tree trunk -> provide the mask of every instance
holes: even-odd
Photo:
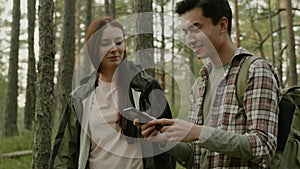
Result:
[[[137,33],[135,39],[135,48],[137,60],[137,62],[141,64],[151,76],[155,77],[155,73],[154,68],[155,68],[154,61],[154,48],[153,27],[152,4],[152,0],[136,0],[135,2],[134,0],[134,5],[135,13],[141,13],[143,14],[138,15],[136,21],[136,31]],[[147,13],[144,12],[149,12]]]
[[[172,58],[172,84],[171,99],[172,105],[175,105],[175,79],[174,77],[175,75],[174,68],[175,70],[174,66],[174,62],[175,56],[174,58],[175,52],[175,25],[174,27],[175,23],[175,15],[173,11],[172,14],[172,50],[171,48]],[[175,4],[175,0],[172,0],[172,9],[174,9]]]
[[[9,69],[8,78],[7,99],[5,113],[5,128],[4,135],[7,136],[14,136],[18,135],[17,121],[17,117],[18,105],[17,106],[18,87],[17,82],[18,84],[18,55],[19,45],[20,23],[20,0],[13,0],[13,14],[12,23],[11,36],[10,49]]]
[[[36,0],[29,0],[27,1],[28,15],[28,56],[27,81],[26,98],[25,107],[24,124],[26,129],[31,130],[32,128],[32,122],[34,115],[35,109],[36,93],[35,89],[36,75],[36,68],[35,64],[36,64],[35,58],[34,47],[34,39],[35,19],[35,10]]]
[[[90,73],[91,73],[92,69],[91,71],[91,65],[89,59],[85,58],[87,57],[82,57],[82,55],[80,55],[78,59],[80,60],[77,60],[81,62],[79,63],[84,66],[81,66],[85,68],[86,69],[82,70],[84,69],[78,70],[82,72],[79,72],[80,77],[84,77]],[[86,14],[85,29],[85,33],[86,33],[88,28],[92,21],[92,6],[93,2],[92,0],[88,0],[87,4],[86,5],[86,10],[87,16]]]
[[[111,0],[110,4],[111,10],[111,16],[114,18],[116,18],[116,7],[115,0]]]
[[[56,49],[56,45],[59,46],[61,45],[62,38],[62,34],[59,28],[61,27],[62,23],[62,12],[63,10],[62,3],[63,5],[62,1],[56,0],[54,0],[54,32],[53,30],[54,35],[54,39],[55,43],[53,48]],[[53,116],[53,124],[57,124],[59,122],[61,113],[60,111],[61,109],[60,98],[59,100],[60,94],[60,84],[59,79],[60,81],[59,75],[60,77],[60,72],[58,71],[56,78],[57,80],[54,89],[53,108],[54,111]],[[55,56],[57,51],[55,49],[54,54]],[[60,65],[58,62],[58,67],[60,67]],[[57,39],[55,35],[59,35],[57,37]],[[57,69],[60,70],[60,68]],[[57,116],[58,114],[58,118]]]
[[[110,16],[111,15],[110,6],[109,0],[105,0],[104,4],[105,8],[105,14],[106,16]]]
[[[236,46],[239,47],[240,45],[240,36],[239,21],[239,13],[238,0],[234,0],[235,12],[235,22],[236,38]]]
[[[63,37],[61,49],[62,53],[60,60],[60,83],[60,103],[64,106],[67,102],[67,98],[70,93],[72,90],[72,81],[74,65],[75,47],[75,6],[76,8],[75,2],[77,1],[71,0],[64,0],[63,7],[63,27],[62,29],[63,33]]]
[[[273,29],[272,16],[271,1],[272,0],[268,0],[268,11],[269,15],[268,13],[269,19],[269,27],[271,42],[271,50],[272,60],[272,64],[274,67],[276,63],[275,62],[275,57],[274,48],[274,44]]]
[[[288,85],[291,86],[297,85],[297,77],[296,64],[295,45],[295,40],[293,28],[293,22],[292,9],[291,0],[285,0],[286,6],[286,14],[287,32],[287,38],[288,50],[289,66],[289,70]]]
[[[265,58],[264,47],[264,41],[262,37],[262,35],[256,27],[255,24],[255,19],[252,15],[251,22],[251,27],[254,31],[255,32],[257,37],[258,37],[258,49],[260,53],[260,56],[263,58]]]
[[[54,90],[53,92],[54,84],[54,63],[55,59],[54,54],[55,39],[54,34],[53,13],[54,7],[53,0],[39,0],[39,45],[40,49],[39,58],[38,70],[37,85],[37,92],[36,109],[34,131],[33,158],[32,169],[44,169],[48,168],[51,151],[52,125],[53,115],[53,107],[52,109]]]
[[[92,8],[93,0],[87,0],[86,3],[86,15],[85,28],[85,32],[86,32],[88,27],[92,21]]]
[[[82,22],[81,19],[82,16],[81,11],[81,2],[83,1],[79,0],[75,0],[77,1],[76,4],[77,5],[76,8],[76,15],[77,13],[76,20],[76,38],[77,42],[76,49],[76,53],[77,57],[78,57],[81,51],[82,45],[82,41],[81,43],[82,37],[81,32],[82,34],[81,27]],[[91,0],[87,0],[86,3],[88,4],[90,1]],[[87,14],[88,15],[89,15],[88,12],[90,11],[86,10]]]
[[[161,37],[161,65],[160,63],[161,67],[161,85],[164,90],[165,88],[165,84],[166,86],[165,81],[165,45],[166,47],[165,38],[165,26],[164,22],[165,24],[164,13],[164,4],[165,6],[164,0],[162,0],[160,1],[161,5],[160,3],[161,12],[160,10],[161,14],[160,16],[161,20],[161,30],[162,28]]]
[[[281,84],[283,85],[283,70],[281,69],[283,69],[282,65],[283,65],[282,61],[283,63],[282,50],[283,50],[282,47],[282,39],[281,22],[281,16],[280,11],[277,16],[277,29],[279,30],[278,33],[278,41],[277,39],[278,43],[278,47],[277,51],[278,49],[277,65],[277,71],[279,78]],[[279,12],[280,9],[280,0],[277,0],[277,7],[276,7]]]

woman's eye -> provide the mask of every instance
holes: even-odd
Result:
[[[123,41],[118,41],[117,40],[116,45],[122,45],[123,43]]]
[[[108,41],[102,41],[100,42],[101,46],[107,46],[111,43]]]

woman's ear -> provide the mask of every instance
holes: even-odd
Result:
[[[124,51],[127,51],[126,40],[125,36],[123,40],[124,42],[123,41],[124,44]]]

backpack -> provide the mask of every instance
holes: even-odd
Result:
[[[272,169],[300,169],[300,86],[294,86],[282,90],[282,97],[279,103],[278,127],[277,146],[276,153],[269,166]],[[245,88],[247,83],[248,75],[248,71],[251,64],[256,60],[261,58],[255,56],[251,56],[246,59],[242,65],[237,78],[236,96],[240,107],[243,107],[243,97]]]

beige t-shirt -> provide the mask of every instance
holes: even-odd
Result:
[[[91,114],[89,118],[89,125],[91,133],[91,144],[92,142],[89,158],[89,169],[98,169],[102,168],[107,169],[143,169],[142,156],[142,151],[140,143],[136,142],[132,144],[128,144],[125,136],[120,133],[120,129],[117,123],[118,115],[117,107],[118,107],[117,87],[115,83],[110,83],[99,81],[99,86],[96,88],[91,109]]]

